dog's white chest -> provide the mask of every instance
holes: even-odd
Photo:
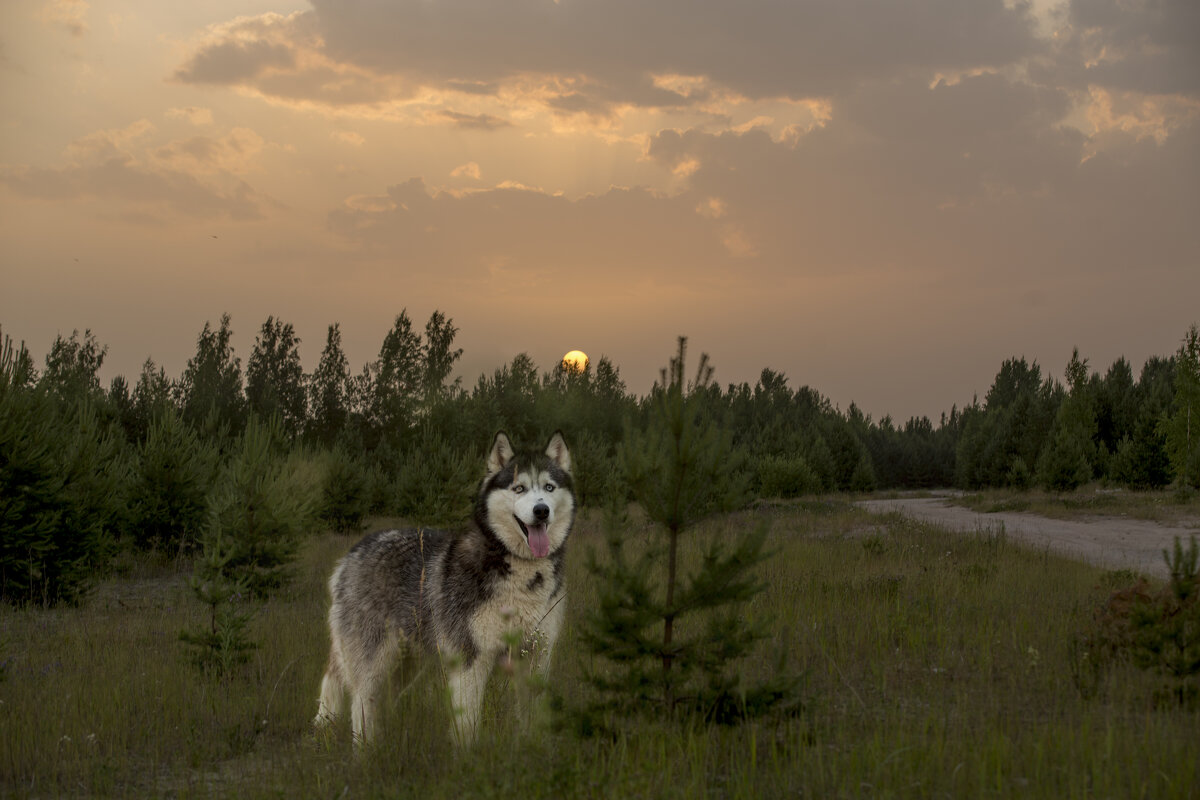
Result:
[[[492,597],[481,606],[471,626],[481,650],[503,649],[508,634],[517,633],[524,639],[540,630],[555,601],[562,597],[552,597],[555,589],[555,581],[552,564],[546,560],[529,560],[513,558],[510,573],[498,583]]]

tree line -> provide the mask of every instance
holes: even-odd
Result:
[[[330,324],[317,366],[305,373],[295,328],[272,316],[260,326],[244,366],[234,349],[231,317],[205,324],[182,373],[174,378],[149,358],[134,381],[118,376],[105,388],[98,377],[108,349],[89,331],[56,337],[40,370],[26,347],[2,336],[0,369],[0,597],[14,602],[72,601],[121,547],[197,556],[216,527],[252,527],[258,540],[255,565],[264,591],[283,582],[273,570],[285,564],[299,532],[314,525],[356,531],[367,515],[404,516],[423,523],[454,525],[467,518],[483,449],[498,428],[520,441],[539,441],[558,428],[569,433],[581,502],[594,506],[629,499],[618,452],[628,427],[646,428],[652,397],[632,395],[607,357],[579,372],[558,364],[544,372],[524,353],[467,386],[451,375],[462,354],[453,320],[436,310],[421,328],[402,310],[383,339],[377,356],[353,372],[343,349],[339,324]],[[726,428],[755,495],[771,497],[890,488],[1034,486],[1063,491],[1092,481],[1139,488],[1200,486],[1200,336],[1193,324],[1176,354],[1148,359],[1137,378],[1123,357],[1101,376],[1075,351],[1060,382],[1023,358],[1006,360],[984,399],[942,415],[937,424],[922,416],[897,426],[889,416],[875,422],[853,404],[844,412],[808,385],[792,389],[785,374],[766,368],[754,384],[702,383],[693,392],[706,417]],[[245,505],[268,509],[288,509],[273,521],[234,513]]]

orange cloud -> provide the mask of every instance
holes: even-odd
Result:
[[[468,162],[457,167],[450,173],[452,177],[468,177],[477,180],[481,179],[482,173],[479,165],[475,162]]]
[[[248,129],[236,128],[221,137],[194,137],[152,145],[157,128],[143,118],[123,128],[99,130],[76,139],[64,151],[65,163],[58,167],[0,166],[0,183],[19,195],[39,200],[85,202],[104,200],[106,205],[114,203],[128,207],[126,218],[157,222],[165,212],[202,218],[225,217],[238,220],[258,219],[273,202],[238,177],[251,170],[264,142],[261,136]]]
[[[196,126],[204,126],[213,124],[213,117],[211,109],[205,108],[193,107],[189,106],[184,108],[173,108],[169,109],[165,112],[165,116],[170,119],[182,119]]]
[[[1132,136],[1137,140],[1149,138],[1162,145],[1172,132],[1200,119],[1200,102],[1180,97],[1140,95],[1126,92],[1114,93],[1097,86],[1091,86],[1085,108],[1086,117],[1093,129],[1093,135],[1101,137],[1116,132]]]
[[[356,147],[361,147],[366,141],[365,137],[353,131],[339,130],[330,133],[330,137],[337,141]]]
[[[254,168],[256,159],[263,149],[264,139],[251,129],[235,128],[220,138],[198,136],[170,142],[153,150],[150,156],[155,163],[167,169],[199,176],[226,173],[243,176]]]
[[[86,0],[48,0],[38,14],[43,22],[53,27],[57,27],[65,30],[75,37],[82,37],[90,28],[87,20],[89,4]]]

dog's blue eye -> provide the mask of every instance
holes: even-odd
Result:
[[[546,489],[544,490],[548,492],[552,492],[554,491],[556,487],[552,484],[551,483],[547,483],[544,488]]]

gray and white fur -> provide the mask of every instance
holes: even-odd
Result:
[[[475,736],[484,690],[492,670],[509,646],[504,640],[516,631],[523,641],[535,638],[540,643],[538,668],[544,676],[565,615],[564,559],[574,513],[570,455],[561,433],[554,433],[543,453],[518,456],[503,431],[494,437],[474,511],[474,528],[462,533],[423,529],[378,531],[365,537],[338,563],[329,581],[332,604],[329,613],[331,653],[321,686],[316,726],[325,726],[345,712],[348,693],[354,741],[361,744],[373,739],[380,692],[401,649],[416,647],[441,655],[446,668],[458,742],[469,743]]]

